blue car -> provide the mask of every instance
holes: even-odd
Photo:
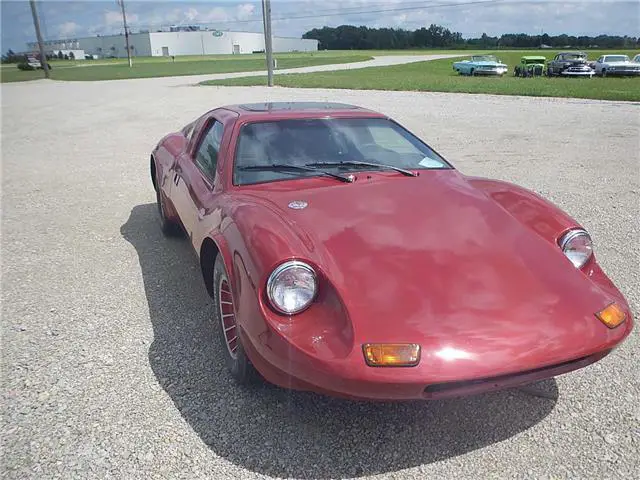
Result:
[[[482,75],[493,75],[502,76],[507,72],[508,66],[500,61],[495,55],[473,55],[470,60],[464,60],[453,63],[453,69],[460,74],[473,76]]]

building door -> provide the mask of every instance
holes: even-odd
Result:
[[[238,44],[233,44],[233,54],[240,54],[240,45]]]
[[[169,56],[169,48],[165,46],[163,46],[162,49],[162,55],[165,56]]]

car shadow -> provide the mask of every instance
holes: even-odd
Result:
[[[195,254],[186,239],[165,239],[160,232],[155,203],[134,206],[127,221],[121,228],[121,235],[137,249],[154,336],[149,352],[150,365],[158,381],[188,424],[216,454],[244,468],[265,475],[314,479],[353,477],[397,471],[457,456],[509,438],[541,421],[553,410],[558,387],[553,379],[539,385],[551,398],[542,398],[511,390],[462,399],[426,402],[384,403],[351,402],[308,393],[288,391],[262,383],[246,387],[236,385],[225,369],[222,355],[210,323],[212,303],[204,288]]]

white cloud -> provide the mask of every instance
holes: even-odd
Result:
[[[400,26],[404,24],[406,22],[407,18],[407,14],[401,14],[393,17],[394,22],[395,24]]]
[[[252,17],[255,11],[255,5],[251,4],[242,4],[237,7],[236,11],[236,15],[237,19],[242,20],[246,20]]]
[[[122,13],[118,11],[105,11],[103,16],[105,25],[109,26],[113,26],[122,25],[123,22]],[[134,13],[126,12],[127,23],[131,24],[135,23],[139,21],[139,16]]]
[[[220,21],[227,21],[231,19],[231,17],[228,12],[226,8],[219,7],[215,7],[203,15],[198,17],[198,21],[205,23]]]
[[[184,11],[184,16],[187,20],[192,22],[198,18],[199,14],[198,10],[194,8],[189,8],[185,13]]]
[[[66,37],[75,35],[77,31],[79,31],[81,27],[77,23],[69,21],[62,24],[58,26],[58,32],[61,37]]]

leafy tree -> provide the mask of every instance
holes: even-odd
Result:
[[[71,60],[75,60],[75,55],[71,50],[68,55],[69,59]]]
[[[57,56],[57,58],[61,60],[64,59],[64,55],[62,51],[60,50],[59,49]]]
[[[9,49],[6,54],[2,55],[1,59],[1,63],[5,64],[10,63],[18,63],[22,61],[23,57],[19,55],[17,55],[13,50]]]
[[[533,35],[522,33],[506,33],[499,37],[492,37],[484,33],[478,38],[464,39],[460,32],[453,32],[442,26],[432,24],[428,27],[422,27],[414,31],[388,28],[370,28],[363,26],[342,25],[337,27],[325,27],[312,29],[304,34],[302,38],[318,40],[320,50],[383,49],[427,48],[467,48],[467,47],[492,49],[497,48],[538,48],[543,45],[559,48],[569,47],[585,48],[597,45],[602,48],[631,48],[640,44],[640,39],[635,37],[600,35],[596,37],[584,36],[570,36],[566,34],[551,36],[547,34]]]

